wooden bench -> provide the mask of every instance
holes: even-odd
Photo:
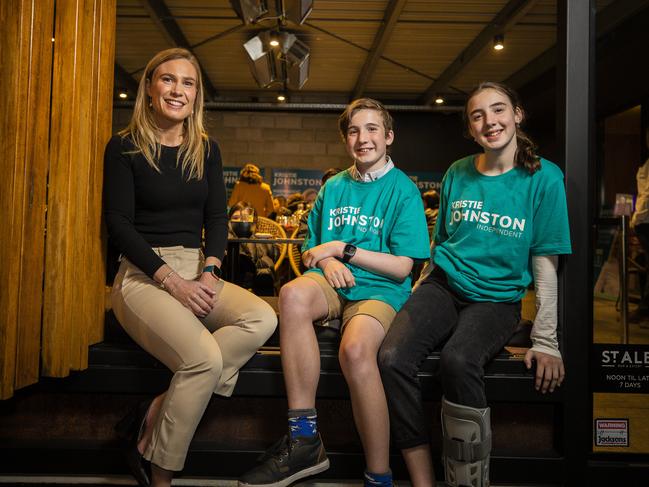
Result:
[[[522,322],[519,329],[505,349],[487,366],[485,379],[488,399],[504,412],[494,415],[495,432],[498,436],[498,418],[517,423],[514,434],[501,428],[501,438],[513,434],[517,437],[518,446],[508,449],[495,449],[492,458],[492,479],[497,481],[559,483],[562,473],[562,454],[551,444],[561,444],[551,438],[559,438],[562,395],[561,390],[544,396],[533,389],[534,373],[525,369],[522,359],[529,342],[530,322]],[[285,414],[285,392],[281,366],[278,335],[277,331],[241,370],[238,382],[231,400],[217,400],[212,406],[213,417],[206,419],[208,423],[218,420],[225,409],[237,409],[234,421],[248,423],[247,430],[254,436],[257,428],[264,429],[254,447],[229,447],[227,439],[203,434],[203,440],[193,442],[185,471],[188,475],[214,475],[215,469],[222,476],[235,477],[253,464],[257,456],[284,427],[277,420]],[[168,386],[171,376],[166,367],[134,343],[122,329],[110,311],[106,316],[104,341],[89,348],[89,368],[62,380],[43,381],[41,388],[51,387],[57,392],[95,394],[111,397],[121,396],[123,403],[134,403],[140,398],[163,392]],[[349,393],[338,362],[339,337],[336,330],[316,327],[321,357],[321,371],[317,394],[319,405],[348,411],[340,418],[333,413],[333,418],[344,422],[344,426],[334,426],[348,437],[352,434],[352,448],[334,446],[327,449],[333,465],[323,477],[332,478],[354,478],[364,467],[364,459],[354,432],[348,400]],[[119,465],[119,447],[116,439],[108,443],[84,443],[75,454],[87,457],[88,467],[95,462],[94,471],[105,469],[102,465]],[[420,375],[427,402],[434,415],[441,394],[437,373],[440,357],[435,351],[426,360]],[[548,446],[542,454],[525,452],[525,435],[530,434],[531,445],[540,428]],[[394,450],[391,462],[396,478],[406,478],[407,474],[399,453]],[[261,418],[237,410],[249,404],[257,405],[254,409],[269,417]],[[530,418],[534,424],[520,428]],[[336,433],[330,431],[328,445]],[[29,459],[31,449],[22,453]],[[276,423],[265,428],[269,419]],[[266,298],[274,305],[277,298]],[[17,456],[15,462],[23,461],[23,456]],[[332,413],[324,412],[331,422]],[[68,458],[61,452],[61,462]],[[349,447],[349,440],[342,441]],[[139,397],[128,400],[131,395]]]
[[[165,366],[135,344],[122,329],[112,312],[108,312],[106,316],[105,341],[90,347],[88,369],[74,379],[70,387],[78,387],[85,391],[131,393],[154,393],[164,390],[168,384],[171,374]],[[561,390],[551,394],[542,395],[535,391],[533,385],[534,379],[533,372],[527,370],[522,360],[526,350],[530,345],[529,335],[531,323],[524,320],[504,350],[487,366],[485,380],[489,401],[522,402],[560,402]],[[268,341],[242,369],[233,395],[240,396],[255,396],[270,397],[285,396],[279,349],[279,339],[277,330]],[[337,330],[321,327],[316,327],[321,357],[321,372],[317,395],[322,398],[347,398],[349,394],[338,361],[339,336]],[[426,360],[419,376],[427,399],[439,399],[441,393],[435,377],[439,366],[440,354],[434,351]],[[276,308],[276,297],[265,298]]]

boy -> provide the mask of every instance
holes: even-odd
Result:
[[[366,460],[365,485],[389,486],[392,482],[389,466],[389,424],[387,406],[377,365],[377,352],[396,313],[409,297],[411,284],[410,275],[414,259],[427,259],[429,254],[427,229],[420,193],[407,175],[395,167],[388,154],[388,148],[393,142],[392,118],[383,105],[372,99],[364,98],[351,102],[339,119],[339,128],[348,152],[354,162],[353,166],[331,178],[319,193],[308,220],[309,231],[303,247],[303,262],[310,269],[305,274],[282,287],[279,298],[281,358],[288,399],[289,433],[277,447],[267,453],[261,463],[240,478],[240,487],[265,486],[283,487],[300,479],[327,470],[329,463],[317,428],[315,399],[320,370],[320,353],[312,323],[340,318],[342,337],[339,350],[340,365],[349,387],[355,421],[364,449]]]

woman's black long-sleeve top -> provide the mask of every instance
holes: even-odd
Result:
[[[128,137],[114,135],[107,144],[104,156],[104,186],[103,191],[104,211],[109,237],[119,252],[125,256],[150,277],[165,263],[151,247],[183,246],[190,248],[201,248],[202,229],[205,228],[205,257],[213,256],[223,260],[227,237],[226,196],[220,152],[217,143],[209,139],[209,152],[206,156],[204,176],[201,180],[192,179],[188,181],[177,161],[178,147],[162,146],[158,172],[150,166]]]

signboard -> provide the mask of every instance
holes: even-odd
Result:
[[[409,171],[406,173],[417,186],[421,194],[432,189],[440,192],[441,182],[444,174],[440,172],[416,171],[417,172]]]
[[[614,418],[616,419],[595,419],[595,426],[594,430],[595,436],[595,446],[614,447],[629,447],[629,420],[625,418],[620,419]]]
[[[287,197],[294,193],[302,193],[308,189],[312,189],[319,191],[321,184],[321,180],[324,173],[322,170],[294,169],[273,169],[272,176],[272,181],[271,188],[274,196],[283,196]]]
[[[649,345],[596,344],[595,344],[593,348],[591,369],[592,375],[592,392],[629,393],[649,393]]]

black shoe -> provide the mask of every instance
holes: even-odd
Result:
[[[281,440],[270,448],[260,459],[261,463],[241,476],[238,483],[239,487],[284,487],[298,480],[323,472],[329,468],[329,461],[327,457],[319,433],[314,437],[298,437],[290,439],[289,435],[285,435]]]
[[[124,417],[115,427],[116,432],[123,442],[123,448],[127,464],[133,476],[141,487],[150,487],[150,463],[144,459],[137,446],[143,432],[146,426],[146,417],[151,401],[146,401],[141,403],[133,410]]]

